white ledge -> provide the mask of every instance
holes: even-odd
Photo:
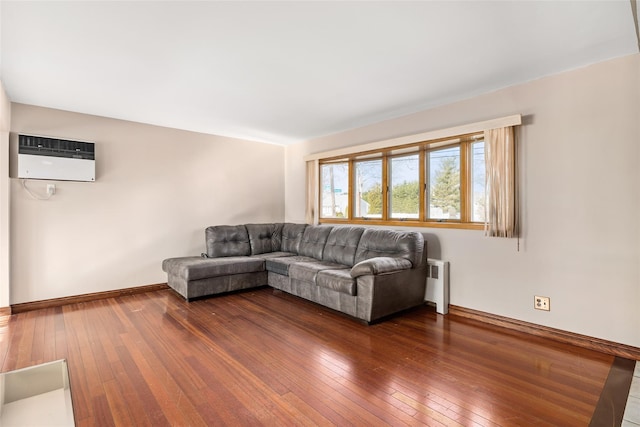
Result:
[[[311,161],[328,158],[333,158],[343,156],[347,156],[355,153],[378,150],[403,145],[467,134],[485,131],[491,129],[513,126],[522,124],[522,119],[520,114],[473,123],[411,135],[380,141],[323,152],[311,154],[304,157],[304,161]]]

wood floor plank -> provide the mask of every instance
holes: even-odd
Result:
[[[396,392],[393,396],[397,399],[404,402],[413,407],[420,413],[426,417],[426,419],[433,420],[443,425],[456,426],[462,427],[463,425],[455,420],[440,412],[431,408],[431,407],[415,400],[405,395],[400,392]]]
[[[343,394],[351,404],[355,404],[384,421],[392,422],[396,422],[403,418],[405,422],[409,422],[411,417],[404,416],[401,412],[394,415],[384,410],[387,402],[372,395],[364,390],[360,390],[356,385],[351,383],[343,377],[343,372],[326,365],[320,357],[317,375],[320,381],[326,382],[332,385],[340,383],[344,386]],[[293,369],[289,366],[283,366],[280,362],[282,358],[278,357],[281,353],[282,349],[277,349],[274,353],[272,359],[266,361],[272,369],[281,371]],[[264,349],[263,356],[268,356],[270,352],[267,348],[273,350],[281,340],[269,341],[263,340],[269,344]],[[260,326],[249,323],[245,325],[240,320],[235,323],[243,330],[251,328],[260,331]],[[260,365],[260,360],[254,359],[245,364],[252,366]],[[305,372],[296,372],[295,378],[299,378]],[[253,337],[248,340],[248,343],[254,342],[259,338]],[[289,384],[293,384],[296,381],[288,380]],[[262,337],[268,337],[268,334],[264,333]],[[364,394],[368,398],[362,398]]]
[[[120,386],[116,379],[105,382],[103,386],[105,391],[105,395],[107,400],[110,413],[116,426],[139,426],[137,425],[147,426],[151,425],[147,421],[140,417],[132,417],[136,415],[134,411],[130,411],[130,402],[127,401],[122,394]]]
[[[15,354],[16,356],[11,362],[15,362],[16,366],[30,366],[34,364],[32,361],[32,349],[34,345],[34,341],[35,323],[37,314],[35,313],[26,318],[21,331],[16,337],[18,341],[18,346],[20,350]]]
[[[186,328],[171,321],[167,323],[170,327],[168,330],[190,340],[190,346],[181,346],[180,350],[182,354],[180,359],[185,363],[176,371],[173,363],[163,365],[166,369],[184,374],[198,379],[197,383],[189,380],[189,382],[196,385],[197,389],[188,393],[189,398],[209,425],[230,422],[238,424],[238,417],[245,414],[245,418],[251,418],[251,412],[244,411],[241,403],[234,399],[228,392],[228,388],[218,385],[218,381],[206,377],[206,371],[198,368],[199,363],[193,363],[199,359],[194,358],[194,354],[205,360],[213,356],[203,344],[202,340],[194,340],[187,332]],[[148,321],[152,323],[154,319],[158,319],[158,312],[154,315],[152,311],[148,310],[141,312],[134,310],[137,314],[130,315],[139,318],[133,322],[144,321],[143,317],[149,317]],[[146,341],[151,347],[155,346],[162,337],[154,337],[150,332],[144,336],[152,341]],[[171,336],[165,334],[165,338]]]
[[[302,400],[299,396],[292,392],[288,392],[283,397],[284,400],[289,403],[290,407],[295,408],[296,414],[294,420],[300,425],[311,425],[321,427],[326,427],[335,425],[313,408],[306,402]]]
[[[460,352],[455,346],[447,352],[446,360],[438,360],[439,365],[448,364],[447,368],[435,373],[436,376],[444,371],[444,375],[450,375],[451,384],[459,378],[466,378],[466,382],[477,381],[479,387],[496,380],[501,380],[500,385],[511,391],[508,395],[518,394],[524,389],[533,396],[539,395],[540,388],[544,389],[543,395],[548,395],[552,403],[547,402],[552,409],[555,405],[556,412],[561,412],[565,410],[564,406],[559,405],[553,400],[562,399],[562,395],[554,394],[553,387],[549,387],[550,383],[537,374],[530,375],[525,371],[517,375],[506,376],[502,373],[509,370],[511,365],[505,361],[495,362],[496,358],[500,358],[501,349],[497,347],[498,351],[479,345],[481,351],[488,354],[483,358],[479,358],[472,353],[455,354]],[[474,364],[473,359],[479,360],[480,364]],[[523,381],[520,377],[523,375],[528,375]],[[539,405],[539,401],[533,400],[534,404]],[[456,338],[458,341],[460,335],[456,334]],[[560,384],[555,384],[556,389]]]
[[[67,359],[77,425],[149,425],[153,426],[262,425],[381,425],[476,426],[548,425],[581,426],[589,423],[614,357],[460,318],[439,315],[426,306],[370,326],[336,312],[267,287],[187,303],[168,289],[20,313],[0,320],[0,366],[6,371],[62,358]]]
[[[45,342],[48,336],[45,332],[48,314],[46,313],[43,315],[36,317],[34,322],[33,339],[33,345],[31,351],[30,360],[32,364],[40,364],[44,360],[44,356],[45,350],[50,344]]]
[[[116,426],[115,421],[113,416],[114,412],[110,407],[106,394],[103,395],[99,395],[93,398],[91,402],[92,410],[92,416],[80,419],[79,421],[77,415],[76,416],[76,425],[81,426],[109,427]],[[77,414],[76,403],[74,400],[74,415]],[[72,395],[73,397],[73,390]]]
[[[171,425],[176,425],[185,424],[191,426],[206,426],[206,424],[197,412],[196,407],[192,405],[189,399],[182,399],[182,394],[180,388],[170,375],[158,375],[162,371],[160,362],[158,361],[144,344],[142,340],[134,339],[128,333],[121,336],[124,345],[128,350],[137,367],[148,386],[154,398],[162,409],[164,415]]]
[[[11,315],[0,315],[0,370],[4,367],[10,346],[9,342],[11,338],[9,327],[9,324],[11,319]]]

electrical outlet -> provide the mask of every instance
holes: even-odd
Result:
[[[539,310],[550,311],[550,297],[536,296],[534,298],[534,308]]]
[[[47,193],[49,196],[54,195],[56,191],[56,187],[55,184],[47,184]]]

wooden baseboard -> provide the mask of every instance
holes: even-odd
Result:
[[[141,293],[167,289],[170,287],[165,283],[157,284],[128,288],[109,291],[99,292],[59,298],[24,303],[14,304],[9,308],[11,314],[15,314],[35,310],[61,306],[69,304],[86,302],[106,298],[113,298]]]
[[[0,316],[8,316],[12,314],[12,310],[11,307],[0,307]]]
[[[449,305],[449,314],[471,319],[517,331],[589,349],[612,355],[635,360],[640,360],[640,348],[588,336],[561,330],[519,320],[453,305]]]

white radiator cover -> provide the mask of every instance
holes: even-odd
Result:
[[[435,303],[436,307],[436,312],[444,315],[448,313],[449,299],[449,262],[435,259],[427,259],[427,275],[425,295],[424,300],[430,302]]]

